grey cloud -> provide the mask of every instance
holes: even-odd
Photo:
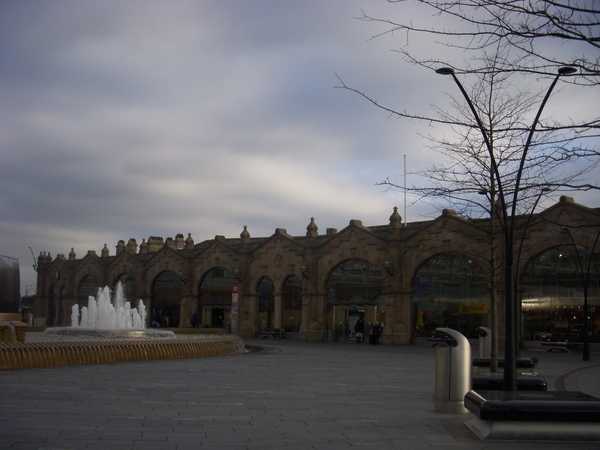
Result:
[[[73,246],[80,257],[90,248],[99,252],[106,241],[112,253],[117,240],[191,232],[197,243],[220,234],[235,238],[246,224],[253,236],[269,236],[279,226],[294,234],[304,234],[313,215],[323,233],[326,227],[344,228],[352,218],[374,225],[386,222],[394,206],[402,207],[402,194],[374,185],[385,178],[402,174],[403,155],[407,153],[411,172],[425,167],[432,157],[419,133],[435,132],[429,125],[395,119],[341,88],[335,74],[387,105],[402,110],[430,111],[430,104],[444,101],[444,89],[435,76],[406,64],[391,50],[401,44],[394,36],[368,41],[380,29],[355,19],[363,10],[384,17],[398,12],[398,6],[384,1],[358,0],[284,2],[272,0],[242,1],[92,1],[59,0],[48,2],[22,0],[0,2],[0,99],[4,106],[0,114],[0,253],[21,259],[23,286],[35,283],[29,250],[68,253]],[[417,205],[408,209],[411,221],[431,212],[428,206]]]

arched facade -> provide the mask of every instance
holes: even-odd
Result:
[[[73,250],[68,256],[39,255],[35,317],[55,320],[51,325],[67,325],[70,307],[81,300],[84,285],[93,279],[99,287],[125,280],[129,291],[153,309],[169,309],[169,326],[190,327],[190,319],[196,311],[201,317],[201,326],[227,328],[231,320],[231,294],[239,288],[237,331],[242,337],[255,336],[262,329],[282,329],[288,338],[314,341],[344,339],[351,320],[362,315],[367,323],[376,320],[385,324],[381,344],[408,344],[415,336],[438,324],[452,325],[468,332],[480,325],[489,325],[489,305],[492,267],[496,267],[496,289],[499,335],[503,334],[503,313],[502,248],[500,244],[494,265],[489,262],[489,219],[464,219],[447,209],[435,220],[403,224],[396,208],[386,225],[366,226],[354,219],[342,230],[328,229],[321,234],[312,218],[304,236],[292,236],[279,227],[271,237],[252,238],[245,226],[239,238],[217,237],[197,244],[180,234],[175,239],[152,237],[138,245],[135,239],[117,243],[116,255],[111,256],[106,245],[99,256],[92,250],[79,260]],[[532,285],[530,273],[539,256],[555,248],[576,245],[592,250],[600,229],[600,210],[576,204],[567,196],[558,203],[534,216],[517,218],[515,250],[517,257],[517,288],[521,295],[528,293]],[[589,305],[598,306],[597,293]],[[597,284],[599,274],[591,275]],[[575,297],[580,298],[580,292],[574,291]]]
[[[444,253],[434,256],[428,260],[421,266],[413,280],[413,328],[415,336],[426,337],[431,336],[438,327],[452,328],[471,338],[481,335],[477,328],[481,326],[489,327],[490,298],[489,294],[487,273],[477,262],[464,253]]]
[[[600,253],[593,254],[590,248],[577,245],[563,245],[546,250],[532,260],[526,267],[521,280],[522,291],[521,298],[522,309],[521,313],[522,331],[524,340],[577,341],[583,332],[585,319],[585,300],[588,300],[587,317],[589,328],[592,332],[600,330]],[[592,340],[600,341],[596,336],[592,335]]]
[[[368,324],[376,321],[385,323],[385,292],[384,276],[380,268],[366,260],[358,258],[352,258],[337,265],[328,276],[326,283],[327,320],[328,336],[329,340],[343,341],[350,338],[356,322],[360,317]]]

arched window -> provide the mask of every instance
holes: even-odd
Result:
[[[415,337],[423,337],[430,336],[437,327],[446,327],[454,329],[469,337],[474,337],[479,334],[478,326],[488,326],[489,298],[488,281],[481,267],[464,254],[448,253],[443,253],[427,260],[418,271],[413,281],[413,328]]]
[[[218,267],[213,269],[208,272],[202,281],[199,292],[199,314],[202,325],[217,328],[227,327],[231,321],[231,311],[232,291],[233,285],[239,283],[233,273],[226,269]]]
[[[115,286],[113,287],[113,291],[116,291],[116,286],[119,282],[123,284],[123,292],[125,296],[125,300],[130,303],[132,307],[136,307],[139,299],[138,296],[138,284],[136,279],[130,274],[124,273],[118,277],[115,281]]]
[[[96,297],[100,286],[98,282],[94,276],[88,275],[81,280],[78,292],[78,300],[77,302],[80,308],[84,306],[87,307],[88,305],[88,300],[90,296]]]
[[[282,325],[285,332],[298,332],[300,328],[302,320],[302,288],[299,279],[295,276],[291,276],[286,279],[286,281],[283,287],[283,310]]]
[[[180,318],[180,311],[183,287],[183,282],[179,276],[174,271],[164,271],[155,280],[152,291],[151,310],[152,326],[159,327],[168,327],[173,328],[179,326]]]
[[[590,265],[591,250],[585,247],[568,245],[557,247],[544,252],[534,259],[526,268],[521,279],[522,293],[521,297],[522,315],[522,336],[524,340],[580,340],[583,332],[584,316],[584,278],[587,282],[588,326],[590,342],[600,342],[600,316],[597,311],[600,306],[600,254],[594,254]]]
[[[326,283],[327,293],[327,321],[330,332],[329,340],[343,341],[352,336],[354,325],[359,318],[363,319],[367,325],[367,333],[371,324],[376,321],[385,323],[385,312],[382,308],[384,300],[383,292],[384,288],[384,277],[381,271],[374,265],[368,261],[360,259],[350,259],[338,265],[331,273]]]
[[[259,330],[271,330],[274,326],[274,286],[272,280],[268,277],[263,277],[258,286],[258,296],[257,300],[258,318],[258,324]]]
[[[66,286],[62,286],[59,291],[58,300],[58,310],[59,324],[64,324],[67,326],[71,325],[71,316],[70,318],[71,310],[67,306],[67,290]]]

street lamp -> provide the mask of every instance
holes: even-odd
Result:
[[[515,289],[514,252],[514,227],[517,202],[521,179],[528,151],[537,125],[544,107],[560,77],[564,75],[569,75],[577,72],[574,67],[566,66],[558,69],[557,74],[551,84],[543,100],[531,125],[523,150],[513,189],[511,209],[509,215],[504,188],[488,131],[484,126],[471,99],[460,82],[452,68],[444,67],[437,69],[436,73],[443,75],[450,75],[460,90],[470,109],[481,133],[490,158],[493,174],[497,184],[498,196],[501,203],[502,219],[501,221],[505,248],[505,353],[503,386],[505,391],[517,391],[516,364],[516,312]]]
[[[588,260],[587,271],[584,271],[583,262],[579,253],[577,246],[569,228],[564,227],[560,230],[567,233],[574,248],[582,278],[583,284],[583,295],[584,297],[583,312],[584,319],[583,324],[583,361],[590,361],[589,333],[588,306],[588,290],[590,273],[596,245],[600,237],[600,231],[597,235]]]
[[[497,301],[497,279],[496,256],[496,228],[495,224],[496,218],[495,208],[496,196],[494,176],[493,173],[490,173],[490,190],[482,189],[478,191],[478,195],[484,195],[489,200],[490,214],[489,240],[490,250],[489,258],[490,276],[489,292],[490,296],[490,323],[492,332],[491,337],[490,368],[490,372],[494,373],[498,372],[498,338]]]

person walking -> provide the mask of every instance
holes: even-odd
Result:
[[[355,324],[354,329],[356,339],[356,343],[362,343],[364,340],[364,336],[365,326],[363,318],[361,318],[363,317],[359,318]]]

